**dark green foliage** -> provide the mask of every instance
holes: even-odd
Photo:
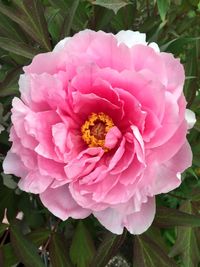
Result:
[[[67,243],[65,239],[60,235],[56,234],[58,233],[53,233],[51,237],[49,248],[50,259],[52,264],[52,267],[71,267],[73,266],[70,260],[67,249],[66,245]]]
[[[29,64],[35,54],[51,51],[57,42],[64,37],[75,33],[86,28],[115,33],[123,29],[137,30],[147,33],[147,39],[158,43],[162,51],[174,53],[176,57],[180,57],[181,61],[184,65],[186,73],[185,93],[189,108],[196,112],[197,122],[188,137],[194,154],[193,166],[184,173],[182,185],[174,192],[157,196],[157,213],[153,224],[147,232],[139,236],[132,236],[125,232],[120,236],[109,233],[92,217],[79,222],[70,219],[65,222],[60,222],[42,206],[38,197],[20,191],[16,186],[18,179],[13,176],[4,176],[0,170],[0,223],[6,214],[7,220],[0,224],[0,266],[5,267],[16,266],[20,263],[28,267],[51,267],[104,267],[115,255],[120,254],[132,267],[200,267],[200,261],[200,134],[200,78],[200,2],[196,0],[145,0],[38,0],[0,0],[0,66],[0,124],[4,129],[0,134],[0,161],[2,162],[10,146],[8,139],[8,134],[10,127],[10,112],[12,97],[19,95],[18,84],[19,75],[23,72],[22,67]],[[23,212],[24,216],[20,222],[15,219],[19,212]]]

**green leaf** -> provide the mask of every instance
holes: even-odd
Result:
[[[73,237],[72,244],[70,248],[70,256],[73,263],[76,264],[77,267],[88,267],[90,263],[94,256],[95,252],[95,248],[93,242],[93,241],[88,231],[82,221],[79,221]]]
[[[198,187],[197,187],[193,189],[190,195],[190,199],[195,202],[197,201],[198,203],[200,200],[200,188]],[[196,129],[200,131],[200,120],[197,119],[197,123],[199,124],[198,128],[199,126],[199,129]]]
[[[16,256],[14,252],[13,247],[12,248],[11,243],[9,243],[0,247],[0,266],[5,267],[10,267],[16,265],[19,261]]]
[[[74,0],[70,9],[69,13],[66,14],[62,28],[61,38],[62,36],[62,38],[66,36],[69,36],[71,27],[72,27],[73,20],[77,9],[79,4],[79,1],[81,0]]]
[[[55,0],[57,1],[53,0],[49,0],[49,2],[54,8],[58,8],[64,11],[67,9],[67,1],[63,0]]]
[[[18,258],[25,266],[30,267],[45,267],[38,253],[37,247],[26,237],[22,234],[19,226],[18,223],[13,223],[15,224],[11,224],[10,229],[10,233],[11,243]]]
[[[46,20],[45,21],[43,7],[40,2],[39,0],[31,1],[33,0],[14,0],[13,3],[14,7],[8,7],[0,3],[0,12],[7,16],[12,20],[19,24],[26,33],[33,38],[36,42],[40,43],[42,47],[49,51],[51,50],[50,40],[49,39]]]
[[[177,255],[181,255],[182,260],[184,264],[184,267],[196,267],[200,261],[200,254],[199,252],[200,248],[199,237],[198,239],[199,233],[200,235],[199,229],[195,229],[191,227],[183,227],[179,226],[181,227],[177,227],[177,238],[175,243],[170,253],[170,256],[173,257]],[[182,205],[180,209],[180,210],[188,213],[192,213],[192,205],[190,201],[185,201]]]
[[[183,52],[183,49],[184,45],[189,45],[187,44],[194,43],[196,41],[200,40],[200,37],[179,37],[177,38],[176,38],[168,42],[162,46],[160,47],[161,51],[169,51],[174,53],[178,52],[177,53]]]
[[[42,5],[40,1],[38,0],[33,0],[35,1],[29,0],[15,0],[16,5],[20,8],[20,11],[22,11],[22,18],[26,19],[27,23],[29,23],[30,27],[34,29],[36,38],[39,37],[39,40],[41,44],[47,51],[51,51],[51,47],[48,33],[47,24],[44,15],[44,10]]]
[[[45,9],[45,15],[47,22],[48,26],[48,30],[52,37],[52,41],[53,40],[55,44],[59,41],[60,33],[61,29],[64,19],[61,15],[60,13],[60,9],[58,8],[49,7]]]
[[[10,267],[18,263],[19,261],[19,260],[16,256],[13,248],[10,242],[9,244],[3,245],[0,249],[0,266],[6,267]],[[35,231],[34,231],[27,235],[25,236],[30,240],[38,247],[42,245],[48,238],[51,232],[50,230],[44,229],[39,229]],[[5,228],[6,224],[4,227]]]
[[[162,21],[164,21],[170,5],[170,0],[157,0],[157,4],[160,17],[161,17]]]
[[[4,185],[10,189],[15,189],[17,188],[17,184],[14,180],[12,175],[10,175],[2,173],[3,183]]]
[[[196,79],[191,79],[186,81],[184,88],[184,90],[187,102],[187,107],[190,108],[190,107],[193,103],[195,99],[199,89],[199,85],[197,77],[199,77],[199,55],[200,49],[199,51],[200,42],[200,38],[199,40],[195,40],[192,44],[193,49],[191,49],[187,55],[186,59],[185,70],[187,75],[190,76],[196,76]]]
[[[11,95],[16,95],[18,91],[18,86],[17,81],[18,83],[19,76],[22,72],[22,70],[20,66],[17,67],[8,72],[6,76],[2,82],[0,82],[0,97]]]
[[[27,58],[32,59],[37,53],[38,55],[38,51],[30,47],[24,43],[16,41],[13,40],[8,38],[2,37],[0,37],[0,47],[5,50],[11,52],[12,52],[18,55],[23,56]]]
[[[134,250],[133,267],[156,267],[160,266],[165,267],[178,267],[174,261],[168,257],[167,252],[161,248],[159,244],[157,243],[155,237],[154,239],[150,238],[147,234],[142,234],[144,235],[135,236],[134,241]]]
[[[106,237],[102,242],[96,253],[96,254],[90,266],[91,267],[105,267],[106,265],[112,257],[116,255],[120,247],[121,247],[125,240],[126,236],[126,231],[124,231],[122,235],[114,235],[116,234],[109,233]]]
[[[43,215],[37,210],[35,210],[31,208],[29,211],[29,214],[27,214],[27,211],[24,215],[25,219],[27,223],[31,228],[36,229],[42,227],[44,224],[45,223]]]
[[[33,231],[27,235],[26,235],[28,239],[32,241],[37,247],[41,246],[44,242],[46,242],[49,237],[51,233],[51,231],[47,229],[38,229],[34,231]]]
[[[49,251],[52,267],[72,267],[72,265],[68,256],[68,250],[66,245],[62,237],[56,233],[53,233],[51,239],[49,246]]]
[[[155,225],[157,225],[162,228],[162,227],[166,228],[164,227],[184,226],[199,227],[200,225],[200,216],[189,214],[185,212],[170,208],[164,207],[158,207],[157,209],[156,216],[154,222]]]
[[[97,0],[95,1],[91,0],[92,4],[97,5],[113,10],[115,14],[123,7],[131,3],[129,2],[131,1],[125,0]]]
[[[161,232],[160,228],[156,227],[153,224],[143,235],[147,236],[148,237],[154,241],[155,241],[158,246],[167,253],[168,251],[168,249],[163,238],[161,234]],[[155,239],[156,236],[156,241]]]
[[[16,23],[15,23],[7,17],[5,15],[1,14],[0,19],[0,32],[1,36],[10,38],[17,41],[25,42],[27,41],[25,36],[22,30],[20,30],[20,29]]]

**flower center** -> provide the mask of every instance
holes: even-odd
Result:
[[[110,129],[114,126],[114,124],[111,118],[107,115],[102,112],[98,113],[92,113],[81,127],[82,137],[83,139],[89,147],[102,147],[106,153],[109,149],[105,147],[105,139],[106,135]]]

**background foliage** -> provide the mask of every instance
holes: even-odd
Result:
[[[180,58],[185,67],[186,73],[185,93],[188,103],[188,107],[197,113],[197,122],[188,137],[194,153],[193,166],[184,173],[182,186],[173,192],[157,197],[157,215],[151,228],[145,233],[139,236],[132,236],[125,232],[120,236],[113,235],[104,229],[92,216],[82,221],[69,220],[62,222],[47,211],[41,204],[38,197],[20,191],[17,187],[17,177],[3,174],[1,168],[0,191],[0,232],[0,266],[5,267],[19,266],[36,267],[50,266],[55,267],[93,267],[116,266],[151,267],[196,267],[200,266],[200,138],[200,97],[199,93],[200,81],[200,1],[196,0],[131,0],[15,0],[0,0],[0,100],[0,161],[2,162],[10,146],[8,135],[10,124],[10,109],[13,96],[19,95],[17,82],[23,66],[29,64],[33,56],[41,52],[51,51],[54,46],[60,39],[83,29],[88,28],[115,33],[123,29],[137,30],[147,33],[148,41],[156,41],[163,51],[171,52]],[[22,211],[24,215],[22,220],[16,219],[17,214]],[[5,213],[8,221],[3,220]],[[115,257],[115,255],[120,255],[120,259]]]

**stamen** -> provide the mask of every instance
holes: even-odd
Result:
[[[102,147],[106,152],[110,150],[109,149],[105,147],[105,139],[106,135],[110,129],[114,126],[114,124],[111,118],[107,115],[102,112],[98,113],[92,113],[81,127],[82,137],[83,139],[89,147]]]

